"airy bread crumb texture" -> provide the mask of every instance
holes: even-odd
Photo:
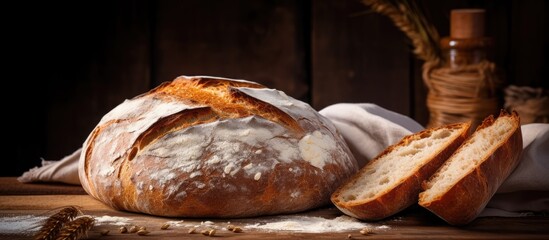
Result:
[[[368,164],[361,171],[363,175],[350,185],[340,196],[340,200],[352,205],[354,201],[359,202],[365,202],[376,198],[384,194],[388,189],[392,189],[413,174],[427,162],[434,155],[441,151],[455,139],[459,137],[461,133],[461,128],[443,128],[430,132],[426,132],[423,134],[414,136],[402,145],[394,148],[384,155],[374,160]]]
[[[422,202],[429,202],[434,200],[451,189],[453,185],[481,164],[483,159],[485,159],[497,149],[505,139],[509,138],[513,133],[514,126],[512,117],[499,117],[491,126],[477,130],[441,167],[430,179],[424,183],[425,191],[421,195]]]

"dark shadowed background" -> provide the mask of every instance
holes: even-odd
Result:
[[[411,117],[425,125],[429,116],[425,104],[426,89],[421,78],[421,62],[411,55],[408,40],[386,17],[370,12],[359,0],[238,0],[90,1],[59,1],[20,2],[2,7],[4,73],[3,113],[6,145],[2,158],[6,164],[0,170],[0,176],[17,176],[27,169],[40,164],[40,158],[57,159],[71,153],[80,146],[103,115],[125,99],[131,98],[180,75],[208,75],[251,80],[284,91],[290,96],[310,103],[317,111],[328,105],[341,102],[370,102]],[[442,36],[448,35],[450,10],[455,8],[478,7],[487,9],[487,35],[495,37],[494,60],[505,73],[507,84],[549,88],[549,2],[541,0],[506,0],[452,1],[424,0],[418,2],[424,8]]]

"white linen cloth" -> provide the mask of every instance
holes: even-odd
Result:
[[[37,182],[60,182],[70,184],[79,185],[81,184],[79,179],[78,172],[78,163],[80,156],[81,148],[71,154],[65,157],[58,161],[52,160],[46,160],[42,159],[42,167],[35,167],[24,173],[18,179],[19,181],[24,183]]]
[[[364,166],[367,162],[375,157],[382,151],[389,146],[397,142],[403,137],[412,133],[420,131],[424,129],[420,124],[408,117],[385,109],[373,104],[337,104],[326,107],[318,112],[332,121],[345,140],[357,160],[360,167]]]
[[[498,190],[496,194],[490,201],[480,216],[503,216],[507,217],[528,215],[534,212],[549,211],[549,124],[528,124],[522,126],[523,142],[523,151],[519,165]],[[332,121],[345,140],[361,167],[365,164],[388,146],[397,142],[403,137],[412,133],[420,131],[424,128],[412,119],[406,116],[388,110],[373,104],[356,104],[342,103],[329,106],[318,112]],[[42,167],[35,167],[18,178],[20,182],[62,182],[70,184],[80,184],[78,177],[78,162],[80,154],[80,148],[72,154],[58,161],[42,161]]]

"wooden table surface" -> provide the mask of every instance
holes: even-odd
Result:
[[[86,239],[208,239],[212,237],[199,234],[188,234],[189,228],[196,227],[198,232],[208,229],[216,229],[215,238],[244,239],[404,239],[549,239],[549,216],[535,216],[515,218],[490,217],[480,218],[465,226],[459,227],[450,226],[424,209],[414,206],[388,219],[376,222],[365,222],[373,232],[365,236],[359,233],[360,229],[349,230],[340,232],[307,233],[295,231],[263,230],[250,227],[279,220],[285,217],[292,218],[306,216],[332,219],[344,215],[332,206],[292,215],[239,219],[194,219],[158,217],[114,210],[87,195],[81,187],[59,184],[22,184],[17,182],[15,178],[5,177],[0,177],[0,239],[31,239],[37,228],[40,221],[66,206],[78,206],[85,215],[90,215],[97,219],[96,224],[88,233]],[[150,233],[144,237],[136,234],[120,233],[118,229],[122,226],[145,226]],[[236,233],[226,230],[228,223],[244,228],[242,233]],[[161,226],[168,222],[172,223],[167,230],[160,230]],[[117,221],[104,221],[115,217],[119,217]],[[104,230],[109,230],[108,235],[100,235]],[[17,230],[18,225],[22,230]]]

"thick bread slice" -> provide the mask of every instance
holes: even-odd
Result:
[[[430,179],[423,184],[424,191],[419,196],[419,204],[453,225],[461,225],[469,223],[476,218],[499,187],[519,163],[520,156],[522,149],[522,137],[519,117],[516,112],[509,114],[503,111],[495,121],[492,115],[485,119],[477,129],[443,165]]]
[[[458,123],[425,130],[405,137],[398,143],[389,147],[368,163],[335,192],[331,195],[331,201],[342,211],[346,214],[364,220],[379,220],[390,216],[408,207],[417,202],[418,195],[421,190],[421,183],[432,175],[452,153],[456,150],[466,137],[470,127],[470,123]]]

